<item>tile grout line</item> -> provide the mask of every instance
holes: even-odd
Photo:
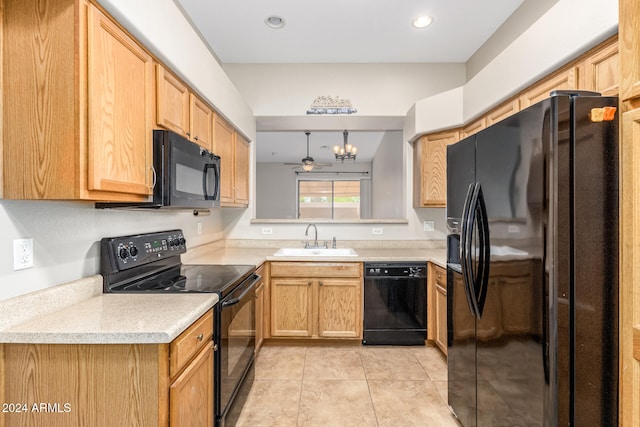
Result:
[[[305,370],[307,362],[308,347],[305,346],[304,358],[301,378],[300,381],[300,391],[298,403],[298,407],[296,417],[296,426],[299,426],[300,421],[300,417],[302,398],[304,383]]]
[[[359,350],[358,354],[362,367],[365,376],[365,380],[367,385],[367,388],[373,411],[375,419],[376,425],[378,427],[379,427],[378,415],[376,409],[375,404],[374,404],[369,383],[369,379],[367,373],[367,372],[364,366],[364,362],[362,358],[362,352],[360,351]]]

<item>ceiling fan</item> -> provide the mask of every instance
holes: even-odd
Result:
[[[315,169],[320,169],[324,166],[332,166],[332,163],[317,163],[314,158],[309,155],[309,141],[310,131],[305,132],[307,139],[306,143],[307,145],[306,157],[302,158],[300,163],[285,163],[285,165],[295,165],[294,169],[298,167],[302,167],[305,172],[309,172]]]

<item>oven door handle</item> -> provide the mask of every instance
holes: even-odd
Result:
[[[238,304],[255,286],[261,279],[261,276],[254,274],[252,282],[245,289],[238,297],[227,300],[221,303],[222,308],[224,308]]]

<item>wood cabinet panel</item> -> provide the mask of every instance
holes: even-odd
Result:
[[[235,168],[234,155],[235,133],[232,127],[220,117],[216,115],[214,125],[214,129],[213,152],[221,158],[220,177],[220,191],[221,203],[229,205],[233,205],[234,201],[234,182]]]
[[[436,344],[444,354],[446,357],[447,353],[447,292],[445,287],[437,285],[436,287],[435,308],[437,321],[435,339]]]
[[[318,282],[318,336],[325,338],[358,338],[361,334],[361,326],[362,322],[360,312],[360,304],[357,303],[361,298],[360,291],[361,285],[359,280],[337,279],[320,279]]]
[[[486,117],[483,116],[471,123],[463,127],[462,132],[462,138],[466,138],[466,137],[474,134],[486,128],[487,126]]]
[[[170,356],[171,360],[170,367],[170,372],[171,378],[175,376],[195,354],[201,348],[212,339],[213,333],[213,312],[209,311],[183,332],[171,343],[170,350]]]
[[[544,79],[527,89],[520,97],[520,108],[523,109],[528,107],[546,98],[548,98],[551,91],[556,90],[578,89],[578,67],[572,67],[570,68],[554,74]]]
[[[207,346],[202,350],[170,387],[170,427],[208,427],[213,425],[214,410],[213,405],[214,399],[213,380],[214,370],[213,359],[214,353],[213,344],[210,340]]]
[[[620,177],[621,181],[620,196],[620,278],[619,282],[620,304],[619,308],[620,318],[620,373],[620,426],[627,427],[640,425],[640,362],[637,358],[638,341],[633,338],[638,336],[636,329],[640,323],[640,254],[640,215],[637,207],[640,202],[640,168],[640,107],[625,112],[622,116],[620,155]],[[640,58],[621,51],[622,64],[629,60]],[[636,32],[640,28],[640,18],[633,24]],[[621,67],[621,74],[624,79],[625,67]],[[621,26],[620,39],[622,43],[623,35]],[[630,25],[626,17],[624,25]],[[640,8],[635,8],[636,12],[640,14]],[[627,103],[622,108],[630,108]],[[621,20],[623,16],[621,8]]]
[[[271,337],[341,338],[354,339],[362,338],[362,263],[321,263],[299,262],[271,262],[270,270]]]
[[[304,279],[271,278],[271,336],[294,337],[312,337],[312,316],[313,294],[312,281]]]
[[[270,267],[271,271],[271,277],[300,277],[307,278],[328,277],[332,278],[345,277],[360,277],[360,273],[361,267],[360,263],[321,262],[273,262]]]
[[[249,141],[240,134],[236,133],[236,137],[234,167],[234,202],[237,204],[248,205],[249,201],[249,176],[250,154],[250,148]]]
[[[619,63],[618,44],[615,39],[603,47],[586,58],[582,65],[584,72],[584,79],[580,77],[580,88],[586,90],[598,92],[605,96],[617,96],[619,89]]]
[[[2,344],[4,382],[2,393],[3,402],[58,403],[60,412],[0,413],[0,425],[16,427],[37,426],[57,427],[70,426],[89,426],[102,427],[139,425],[168,426],[168,400],[159,395],[159,390],[164,388],[168,395],[168,377],[164,381],[159,371],[169,368],[163,360],[169,361],[166,346],[136,344],[116,345]]]
[[[429,263],[428,278],[428,290],[427,294],[428,298],[428,328],[428,339],[433,341],[439,349],[443,352],[446,357],[447,353],[447,274],[445,269],[433,263]]]
[[[189,121],[190,95],[189,88],[181,81],[168,71],[162,65],[156,64],[156,121],[157,125],[182,135],[188,138],[190,124]]]
[[[151,124],[153,104],[151,57],[125,32],[95,6],[85,1],[65,0],[43,3],[36,9],[32,3],[15,0],[6,0],[3,5],[3,57],[12,59],[3,63],[3,197],[14,199],[44,199],[136,201],[146,201],[151,193]]]
[[[520,100],[516,98],[506,102],[490,111],[486,116],[486,125],[490,126],[516,113],[520,110]]]
[[[414,145],[414,207],[442,207],[446,206],[446,149],[447,145],[455,143],[459,140],[459,132],[454,130],[422,136]]]
[[[190,120],[189,133],[191,139],[195,142],[208,150],[212,151],[213,131],[213,110],[208,105],[193,94],[190,94],[190,101],[189,116]]]
[[[153,64],[150,56],[101,12],[91,6],[88,10],[88,165],[88,189],[133,194],[148,195],[152,191],[150,182],[152,159],[150,139],[152,126],[151,120]]]
[[[623,101],[628,101],[635,100],[640,97],[640,3],[635,0],[619,0],[619,48],[621,57],[620,64],[620,96]]]

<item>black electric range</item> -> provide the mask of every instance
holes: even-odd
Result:
[[[185,292],[218,293],[222,301],[237,286],[254,273],[257,268],[253,265],[186,265],[181,263],[180,255],[186,252],[186,241],[181,230],[167,231],[101,239],[101,273],[104,277],[104,293],[141,293],[145,292],[156,293],[176,293]]]
[[[255,288],[261,277],[255,273],[256,265],[183,265],[180,255],[186,253],[186,241],[180,229],[160,232],[101,239],[101,269],[104,293],[218,293],[219,301],[214,308],[214,329],[213,339],[216,349],[214,353],[214,398],[215,426],[232,425],[246,398],[246,394],[238,391],[250,388],[254,378],[253,366],[255,347]]]

